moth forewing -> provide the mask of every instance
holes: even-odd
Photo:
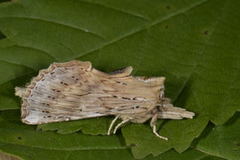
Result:
[[[155,77],[151,78],[139,77],[134,77],[130,75],[132,71],[132,67],[128,67],[108,74],[93,68],[91,62],[73,61],[63,63],[55,63],[50,65],[48,69],[41,70],[37,76],[24,88],[16,87],[16,95],[22,97],[21,118],[23,123],[32,124],[38,124],[73,120],[89,118],[112,115],[116,116],[109,128],[108,133],[109,135],[111,133],[111,129],[118,118],[122,119],[123,121],[117,125],[113,131],[115,133],[119,127],[128,122],[143,123],[149,119],[151,119],[151,125],[154,134],[161,138],[166,139],[158,134],[156,131],[156,123],[157,118],[168,118],[172,119],[189,118],[193,117],[194,113],[186,111],[172,106],[169,100],[164,97],[164,77]]]

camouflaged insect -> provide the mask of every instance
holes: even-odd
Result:
[[[156,130],[156,123],[157,119],[174,119],[191,118],[194,116],[194,112],[189,112],[182,108],[175,107],[171,104],[169,99],[164,97],[164,77],[155,77],[151,78],[139,77],[134,77],[130,75],[132,71],[132,67],[128,67],[112,73],[105,73],[93,68],[90,62],[74,61],[63,63],[54,63],[47,69],[41,70],[38,76],[32,79],[31,83],[24,88],[16,87],[16,95],[22,97],[21,118],[23,123],[30,124],[40,124],[52,122],[58,122],[96,117],[114,115],[114,119],[109,127],[108,134],[110,134],[115,122],[119,117],[123,121],[114,127],[113,133],[115,134],[118,128],[128,122],[139,123],[143,123],[150,119],[151,119],[150,124],[155,135],[163,139],[167,140],[167,138],[159,135]]]

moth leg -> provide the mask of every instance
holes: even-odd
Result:
[[[109,127],[107,135],[110,135],[111,133],[112,128],[114,124],[117,120],[119,117],[119,115],[115,117],[112,121]]]
[[[114,134],[117,132],[118,128],[122,127],[121,126],[131,120],[129,119],[125,119],[127,120],[124,120],[115,127],[113,133]]]
[[[153,132],[157,137],[158,137],[165,140],[168,140],[168,138],[160,135],[157,133],[156,127],[156,123],[158,115],[156,113],[152,118],[150,124],[151,128],[152,126]]]

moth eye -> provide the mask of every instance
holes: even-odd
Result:
[[[139,108],[141,106],[137,106],[134,108]]]

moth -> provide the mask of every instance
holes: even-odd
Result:
[[[131,66],[111,73],[105,73],[93,68],[91,63],[87,61],[86,62],[75,60],[63,63],[53,63],[46,69],[40,70],[38,75],[34,78],[31,81],[25,88],[17,87],[15,89],[15,94],[22,98],[21,113],[21,118],[22,122],[31,125],[47,123],[82,119],[112,115],[115,116],[110,125],[108,131],[109,136],[113,130],[114,135],[118,129],[127,122],[139,123],[143,123],[150,120],[150,125],[154,134],[159,138],[167,140],[167,138],[158,134],[156,127],[156,123],[157,119],[172,119],[193,118],[194,113],[181,108],[175,107],[171,104],[169,99],[164,96],[164,85],[165,77],[155,77],[149,78],[138,76],[130,76],[133,69]],[[112,129],[117,121],[117,119],[123,120]]]

